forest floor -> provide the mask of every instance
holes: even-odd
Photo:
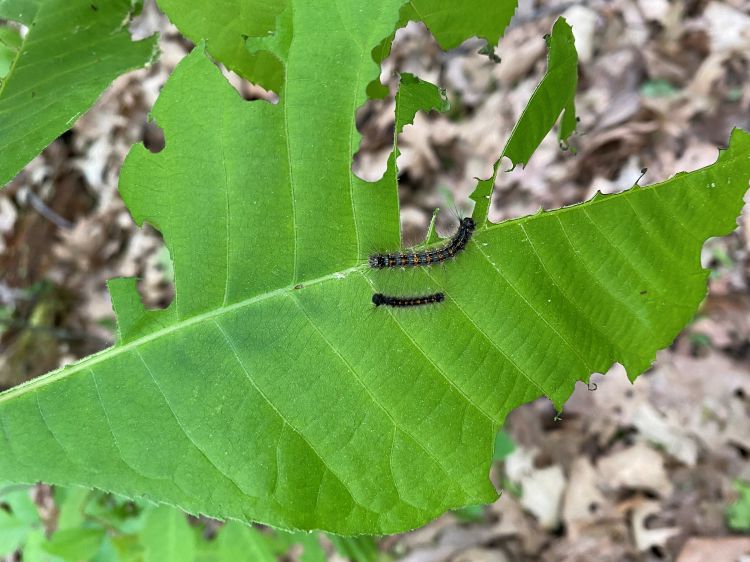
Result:
[[[381,539],[380,548],[407,562],[618,561],[734,561],[750,554],[750,488],[742,505],[739,488],[750,486],[750,212],[744,211],[735,234],[706,243],[701,260],[710,271],[710,291],[696,318],[633,386],[619,365],[579,386],[559,417],[546,399],[523,406],[510,415],[505,429],[515,450],[494,466],[493,478],[505,491],[496,504],[449,514],[412,533]],[[448,114],[420,114],[400,137],[402,225],[407,243],[424,237],[433,208],[450,206],[451,195],[464,214],[476,177],[486,177],[519,114],[546,69],[544,36],[560,14],[573,25],[581,64],[577,102],[580,124],[569,151],[562,151],[551,134],[525,168],[498,176],[490,217],[496,221],[584,201],[598,191],[609,193],[654,182],[713,163],[734,126],[750,130],[750,2],[743,0],[594,0],[586,2],[521,2],[516,18],[498,47],[499,65],[477,52],[481,44],[472,40],[445,54],[422,25],[411,24],[400,32],[381,76],[394,88],[396,72],[409,72],[444,87],[453,106]],[[34,161],[0,195],[0,389],[7,388],[112,344],[114,321],[105,281],[116,276],[138,276],[145,304],[165,307],[174,296],[169,258],[157,231],[136,228],[116,191],[118,172],[131,144],[142,141],[155,151],[164,145],[160,130],[146,116],[167,76],[191,46],[152,8],[132,25],[138,38],[159,30],[163,56],[152,68],[122,76],[89,113]],[[357,116],[364,143],[354,162],[357,173],[368,180],[380,177],[392,145],[393,99],[368,103]],[[246,98],[268,97],[267,93],[232,76],[233,83]],[[441,212],[438,229],[450,233],[456,218]]]

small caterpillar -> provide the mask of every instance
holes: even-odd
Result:
[[[471,238],[476,225],[475,221],[470,216],[461,220],[457,231],[448,243],[438,248],[415,252],[403,253],[374,254],[368,257],[370,267],[378,269],[403,267],[424,266],[445,261],[452,258],[464,249]]]
[[[425,305],[443,302],[445,298],[444,293],[439,292],[437,293],[414,297],[398,297],[390,296],[379,293],[373,294],[372,299],[373,304],[377,307],[381,305],[402,308]]]

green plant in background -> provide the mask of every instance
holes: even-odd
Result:
[[[0,489],[0,557],[20,550],[25,562],[77,562],[82,560],[98,562],[235,562],[246,560],[257,562],[276,562],[277,556],[288,553],[292,547],[302,548],[302,562],[326,561],[327,557],[317,534],[293,534],[257,529],[235,522],[210,530],[200,521],[189,522],[180,510],[167,506],[159,506],[80,488],[55,489],[54,500],[59,511],[54,532],[47,534],[31,496],[29,486],[7,485]],[[372,539],[365,537],[360,540],[340,539],[335,548],[355,562],[373,562],[380,559]]]
[[[478,33],[496,42],[515,9],[515,2],[476,0],[456,6],[443,0],[365,2],[234,1],[204,17],[208,3],[160,2],[184,34],[202,43],[175,69],[152,112],[165,134],[167,147],[157,155],[135,145],[122,169],[120,191],[138,225],[148,222],[162,231],[174,265],[175,301],[166,310],[144,310],[133,279],[114,279],[109,286],[119,325],[116,346],[0,395],[0,478],[15,482],[43,481],[92,487],[178,506],[190,512],[293,529],[321,529],[342,534],[386,534],[413,528],[452,508],[491,502],[498,494],[487,478],[497,432],[507,414],[518,405],[545,395],[560,409],[577,382],[620,361],[634,380],[691,318],[706,293],[706,276],[699,259],[704,240],[733,231],[750,175],[750,135],[737,129],[714,165],[661,183],[500,224],[487,221],[493,184],[503,157],[524,165],[557,120],[563,145],[575,126],[576,56],[571,28],[560,18],[548,39],[548,70],[495,163],[494,176],[479,182],[473,196],[477,233],[461,257],[445,267],[408,272],[369,271],[365,263],[369,248],[400,246],[396,159],[397,135],[419,110],[448,108],[436,86],[403,75],[396,102],[394,146],[384,178],[371,184],[351,174],[351,160],[360,143],[353,116],[367,96],[382,93],[374,83],[396,27],[411,19],[424,21],[444,48]],[[447,301],[426,311],[371,310],[370,297],[374,291],[409,293],[446,292]],[[209,59],[205,49],[245,77],[279,92],[279,104],[242,101]],[[163,509],[147,518],[186,534],[184,527]],[[266,10],[250,21],[235,18],[237,7]],[[369,541],[336,542],[367,556]],[[231,533],[250,528],[228,524]]]
[[[737,531],[750,531],[750,484],[737,480],[734,484],[735,488],[741,496],[727,508],[727,521],[730,528]]]

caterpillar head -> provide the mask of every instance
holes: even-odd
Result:
[[[472,231],[475,229],[476,225],[475,221],[471,217],[467,217],[462,219],[461,218],[460,224],[462,228]]]

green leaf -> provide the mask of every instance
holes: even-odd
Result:
[[[105,536],[98,550],[89,560],[92,562],[124,562],[121,558],[117,549],[114,545],[112,540],[109,536]]]
[[[23,544],[40,521],[36,506],[31,499],[29,490],[26,486],[8,485],[0,481],[0,507],[0,528],[0,556],[12,553]]]
[[[221,529],[217,540],[221,554],[221,559],[229,562],[233,560],[253,560],[253,562],[276,562],[276,557],[273,553],[267,537],[251,527],[235,522],[229,522]]]
[[[474,0],[470,2],[452,2],[448,0],[412,0],[402,6],[398,28],[404,27],[409,21],[423,21],[443,49],[454,48],[467,39],[478,36],[486,40],[486,45],[479,52],[490,56],[495,61],[494,49],[514,15],[518,4],[518,0]],[[395,36],[395,31],[380,42],[372,51],[373,60],[379,65],[390,53],[391,45]],[[388,89],[381,84],[378,78],[368,84],[367,92],[369,98],[384,98],[388,93]]]
[[[28,26],[29,30],[11,64],[10,70],[0,84],[0,186],[4,186],[29,161],[37,155],[53,140],[72,126],[73,122],[93,104],[104,89],[120,74],[147,64],[154,55],[156,37],[135,43],[131,41],[125,25],[133,9],[131,0],[43,0],[34,1],[0,0],[0,18],[18,21]]]
[[[500,157],[494,165],[492,175],[487,179],[478,179],[478,184],[470,198],[476,202],[472,217],[479,228],[486,226],[492,193],[500,165],[504,156],[510,159],[514,167],[519,164],[524,166],[562,114],[558,138],[563,146],[567,146],[567,140],[575,130],[577,123],[574,99],[577,86],[577,57],[572,30],[564,18],[558,18],[548,39],[548,68],[544,77],[535,90],[511,134]]]
[[[141,543],[144,548],[144,562],[181,562],[191,560],[195,554],[195,537],[187,521],[185,514],[180,511],[169,506],[160,506],[150,511],[145,518],[144,528],[141,532]]]
[[[126,534],[127,535],[118,535],[110,537],[105,541],[102,550],[107,549],[111,552],[114,552],[116,562],[143,562],[144,558],[144,549],[139,536]]]
[[[55,502],[59,508],[59,512],[57,522],[57,529],[71,529],[81,527],[85,520],[84,511],[87,503],[93,494],[92,490],[78,487],[65,488],[59,487],[55,487],[54,492]]]
[[[20,521],[29,525],[34,525],[41,522],[36,504],[32,500],[29,487],[14,485],[10,486],[4,486],[0,487],[0,503],[7,505],[13,517]]]
[[[254,528],[235,522],[230,522],[221,528],[216,539],[208,543],[202,541],[200,556],[196,559],[200,561],[225,562],[233,562],[243,560],[251,560],[255,562],[276,562],[277,558],[272,551],[268,538]]]
[[[572,29],[562,16],[556,22],[548,41],[549,54],[547,72],[533,94],[512,132],[502,153],[512,161],[514,167],[519,164],[526,165],[533,153],[564,111],[560,132],[560,141],[565,142],[575,129],[576,122],[575,109],[573,101],[577,86],[577,56]]]
[[[465,523],[469,523],[481,521],[484,517],[484,506],[480,505],[475,505],[473,506],[468,506],[452,511],[453,515],[460,521]]]
[[[498,43],[517,8],[518,0],[479,0],[468,2],[456,2],[452,0],[411,0],[406,10],[407,18],[424,22],[444,51],[455,48],[468,38],[475,36],[485,39],[490,46]]]
[[[158,0],[159,7],[178,28],[181,32],[196,43],[205,40],[208,52],[225,66],[239,75],[266,88],[277,92],[281,90],[283,79],[283,65],[275,56],[268,52],[252,53],[245,46],[247,37],[263,37],[274,31],[277,17],[286,7],[286,0],[193,0],[187,3],[182,0]],[[205,17],[209,12],[212,17]]]
[[[495,440],[494,449],[493,460],[498,461],[503,460],[515,450],[515,444],[509,435],[504,431],[499,431],[496,436]]]
[[[734,482],[735,489],[740,493],[739,499],[730,505],[727,510],[727,521],[730,528],[736,531],[750,531],[750,485],[741,481]]]
[[[338,553],[353,562],[376,562],[379,557],[379,552],[375,540],[371,537],[366,536],[358,537],[343,537],[329,534],[329,538],[334,545]]]
[[[247,38],[266,37],[277,29],[277,19],[287,7],[287,0],[194,0],[188,4],[179,0],[158,0],[159,6],[181,32],[196,43],[206,40],[208,52],[228,68],[244,78],[279,93],[283,85],[284,74],[283,63],[275,53],[245,47]],[[474,0],[468,3],[458,3],[447,0],[413,0],[408,3],[404,0],[398,27],[402,27],[410,20],[423,21],[444,49],[454,48],[467,39],[477,35],[493,46],[498,43],[517,8],[517,0]],[[372,50],[373,59],[378,65],[389,55],[394,32],[392,28]],[[375,78],[368,88],[369,97],[384,97],[388,91]],[[342,14],[338,10],[326,11],[321,9],[320,14],[334,21],[334,25],[346,25]]]
[[[653,98],[670,96],[679,92],[679,89],[668,81],[663,79],[656,79],[654,80],[648,80],[641,85],[640,90],[641,95]]]
[[[325,551],[320,544],[318,534],[307,534],[299,539],[298,542],[302,545],[303,551],[299,562],[327,562],[328,559]]]
[[[81,560],[88,560],[95,556],[101,547],[102,543],[105,538],[105,531],[101,529],[77,528],[57,531],[43,547],[45,551],[52,555],[57,556],[69,562],[77,562]]]
[[[25,539],[32,529],[32,527],[4,510],[0,508],[0,556],[5,555],[12,554],[18,547],[22,545]]]
[[[704,240],[733,231],[750,175],[750,135],[738,130],[716,164],[653,186],[596,198],[581,205],[479,228],[465,251],[448,266],[411,272],[369,271],[365,262],[372,245],[399,246],[396,168],[372,185],[351,174],[351,158],[359,144],[353,117],[378,69],[368,55],[396,23],[400,2],[350,3],[301,3],[283,14],[296,40],[269,44],[284,62],[285,86],[278,105],[242,100],[198,48],[176,68],[152,113],[166,134],[166,148],[157,155],[135,146],[123,168],[120,191],[138,223],[148,222],[161,229],[175,264],[176,300],[164,311],[144,311],[132,283],[112,291],[122,336],[115,347],[0,395],[0,479],[86,485],[179,506],[190,512],[299,529],[323,529],[345,534],[398,532],[419,525],[450,508],[492,501],[498,495],[488,479],[495,435],[508,411],[545,394],[560,409],[577,382],[620,361],[634,379],[689,320],[706,293],[706,276],[699,259]],[[373,309],[369,299],[375,290],[445,291],[447,302],[417,310]],[[337,8],[347,26],[325,19]]]
[[[44,529],[36,529],[30,533],[27,537],[22,551],[23,555],[22,562],[63,562],[62,558],[52,555],[43,549],[47,542]]]

